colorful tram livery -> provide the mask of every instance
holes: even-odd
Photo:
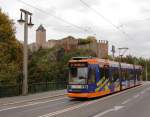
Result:
[[[140,85],[141,76],[142,70],[142,66],[130,64],[116,62],[114,61],[110,61],[105,59],[101,59],[89,57],[73,57],[69,62],[69,82],[67,87],[68,95],[69,97],[78,98],[92,98],[105,95],[123,90],[129,88],[134,87]]]

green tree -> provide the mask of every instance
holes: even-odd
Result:
[[[15,29],[13,21],[4,13],[0,9],[0,84],[8,84],[6,85],[12,84],[16,84],[19,79],[20,76],[21,78],[22,58],[22,46],[20,42],[18,41],[17,40],[15,36]]]
[[[68,80],[68,62],[70,58],[77,56],[96,56],[94,52],[90,50],[86,49],[77,49],[73,51],[68,52],[64,52],[63,48],[55,47],[57,48],[47,49],[41,49],[33,53],[32,53],[31,57],[29,61],[29,81],[30,83],[34,83],[45,82],[45,81],[50,82],[64,82]]]

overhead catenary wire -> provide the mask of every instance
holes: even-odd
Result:
[[[23,1],[24,0],[16,0],[19,2],[34,9],[40,12],[46,14],[44,15],[52,16],[57,19],[67,24],[68,24],[73,27],[85,32],[92,32],[90,33],[94,35],[92,36],[98,36],[99,37],[94,30],[90,27],[85,29],[85,28],[79,26],[69,22],[66,20],[62,19],[62,18],[55,15],[49,13],[39,8],[28,3]],[[100,37],[101,37],[101,36],[100,35]],[[111,41],[110,40],[110,42],[111,42]],[[113,43],[113,42],[112,41],[112,43]]]
[[[43,10],[28,3],[23,1],[24,0],[16,0],[19,2],[25,5],[37,10],[47,15],[52,16],[57,19],[60,20],[60,21],[70,25],[70,26],[74,26],[73,27],[83,31],[86,32],[88,32],[88,29],[86,29],[80,26],[74,24],[62,18],[55,15],[49,13]]]
[[[119,28],[119,27],[112,23],[112,22],[99,12],[93,8],[88,4],[84,1],[82,0],[80,0],[81,2],[82,3],[87,7],[97,14],[99,16],[104,19],[104,20],[110,24],[116,29],[119,31],[128,38],[130,39],[130,36],[124,31]]]
[[[122,33],[125,37],[131,40],[133,40],[126,32],[120,29],[120,27],[119,27],[112,23],[112,22],[99,12],[93,8],[88,4],[82,0],[80,0],[83,4],[94,12],[99,16],[104,19],[104,20],[110,24],[116,29]],[[113,42],[111,41],[110,41],[111,43]]]

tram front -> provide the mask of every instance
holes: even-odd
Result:
[[[69,80],[67,89],[68,93],[68,96],[71,97],[87,97],[88,89],[88,82],[87,84],[88,78],[88,63],[84,62],[73,62],[69,63]]]

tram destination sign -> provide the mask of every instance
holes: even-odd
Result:
[[[74,63],[69,63],[69,67],[87,67],[88,64],[85,62],[80,62],[76,63],[78,62],[72,62]]]

